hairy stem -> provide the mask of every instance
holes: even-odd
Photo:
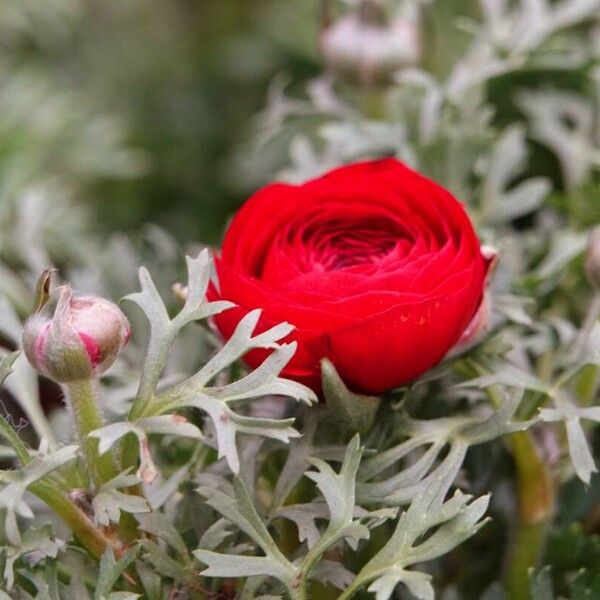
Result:
[[[90,554],[97,558],[101,557],[107,546],[112,546],[116,553],[120,554],[120,544],[115,540],[109,539],[99,528],[95,526],[85,513],[78,507],[62,492],[49,481],[39,481],[29,486],[29,490],[49,506],[69,527],[75,536]]]
[[[88,436],[91,432],[103,426],[103,421],[92,380],[81,380],[68,383],[67,388],[69,402],[72,410],[79,439],[92,480],[97,488],[117,475],[117,471],[112,450],[100,455],[98,449],[99,440]]]

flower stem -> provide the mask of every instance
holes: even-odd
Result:
[[[67,384],[68,397],[73,413],[81,446],[92,480],[97,488],[117,475],[113,454],[109,451],[100,456],[98,449],[99,440],[88,436],[91,432],[103,426],[103,420],[95,393],[93,380],[79,380]]]
[[[518,521],[506,575],[506,586],[509,600],[518,600],[529,597],[529,579],[528,570],[537,565],[544,547],[546,536],[554,511],[554,485],[547,467],[539,455],[532,436],[529,432],[519,432],[509,436],[508,443],[513,455],[517,476],[517,488],[519,507]]]

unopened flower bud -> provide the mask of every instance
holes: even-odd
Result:
[[[595,287],[600,289],[600,224],[592,229],[590,233],[585,261],[585,269],[589,280]]]
[[[69,286],[63,286],[39,303],[37,311],[30,316],[24,326],[23,343],[26,355],[37,371],[58,382],[65,383],[94,377],[106,371],[113,363],[118,353],[127,342],[130,334],[129,324],[124,314],[114,303],[100,297],[75,295]]]
[[[366,85],[391,83],[394,74],[403,68],[417,64],[420,56],[420,37],[416,22],[403,16],[398,16],[388,19],[380,3],[373,0],[363,0],[358,9],[333,22],[321,35],[321,51],[328,68],[343,79]]]

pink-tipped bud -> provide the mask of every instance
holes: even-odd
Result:
[[[585,269],[589,280],[592,285],[600,290],[600,224],[592,229],[590,233],[585,261]]]
[[[358,9],[341,17],[323,31],[320,41],[322,55],[327,66],[331,71],[343,79],[364,85],[385,84],[393,82],[393,75],[402,69],[417,64],[420,57],[420,36],[417,23],[405,17],[399,16],[388,19],[379,1],[371,0],[363,0]]]
[[[94,377],[106,371],[113,363],[119,352],[128,341],[130,334],[129,324],[124,314],[114,303],[100,297],[75,295],[69,286],[63,286],[47,297],[25,323],[23,337],[24,350],[30,362],[37,371],[58,382],[65,383]]]

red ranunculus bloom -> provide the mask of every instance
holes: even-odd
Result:
[[[463,207],[448,191],[392,158],[344,166],[301,185],[272,184],[254,194],[237,213],[225,235],[221,256],[215,259],[221,291],[211,293],[239,305],[215,317],[217,327],[227,339],[243,316],[253,309],[262,308],[259,332],[286,320],[296,328],[289,338],[298,341],[298,349],[282,375],[320,390],[320,359],[328,356],[351,390],[376,394],[408,382],[435,365],[455,345],[475,315],[482,301],[488,262],[481,252],[479,240]],[[254,368],[266,357],[266,351],[252,351],[244,358]]]

